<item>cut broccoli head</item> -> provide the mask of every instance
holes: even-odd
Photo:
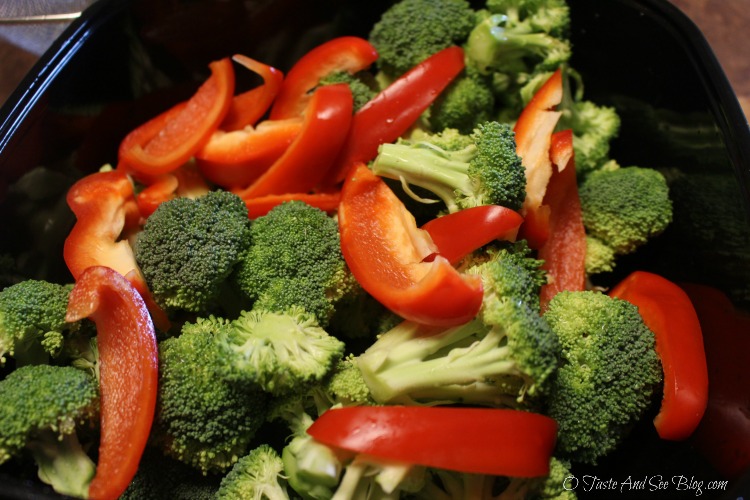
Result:
[[[643,321],[636,306],[595,291],[560,292],[550,302],[544,317],[558,337],[561,348],[560,366],[551,384],[548,401],[548,414],[558,422],[559,428],[557,447],[560,455],[573,461],[595,464],[599,459],[614,449],[624,439],[629,429],[643,414],[651,404],[654,394],[663,379],[661,365],[655,350],[654,336]]]
[[[0,291],[0,365],[6,361],[6,354],[16,359],[16,365],[45,363],[52,357],[56,357],[61,353],[66,336],[80,329],[80,322],[69,323],[65,320],[69,295],[73,285],[62,285],[41,280],[26,280],[10,286]]]
[[[237,499],[252,498],[272,500],[288,500],[288,496],[284,471],[284,465],[278,452],[265,443],[253,449],[249,454],[239,459],[228,473],[222,480],[217,495],[216,499]]]
[[[301,307],[307,312],[314,315],[321,326],[326,327],[334,311],[336,303],[352,293],[357,293],[360,288],[348,268],[341,252],[337,221],[322,211],[298,200],[281,204],[264,216],[255,219],[251,229],[251,245],[242,257],[234,277],[239,287],[254,303],[254,307],[271,311],[284,311],[292,307]]]
[[[475,24],[475,14],[467,0],[400,0],[383,13],[380,19],[372,28],[369,35],[369,40],[377,49],[379,56],[377,63],[379,70],[392,78],[398,77],[429,56],[452,45],[462,45]]]
[[[502,14],[508,17],[508,22],[523,31],[539,31],[562,37],[567,36],[570,25],[570,17],[569,6],[565,0],[486,0],[485,7],[491,14]]]
[[[135,257],[157,302],[167,309],[179,309],[202,314],[216,304],[228,277],[233,271],[249,242],[249,221],[246,205],[237,195],[224,191],[213,191],[196,199],[178,198],[162,203],[147,220],[135,243]]]
[[[644,244],[651,238],[663,232],[672,220],[672,205],[667,184],[663,175],[654,169],[631,166],[595,172],[586,177],[579,187],[579,193],[584,225],[588,234],[599,239],[619,254],[631,253]]]
[[[494,119],[495,95],[489,78],[468,67],[462,75],[452,81],[444,91],[438,96],[429,109],[429,125],[431,129],[438,132],[448,128],[455,129],[464,134],[470,134],[480,124]]]
[[[95,426],[99,416],[99,397],[97,381],[88,374],[75,368],[47,365],[28,365],[16,369],[0,382],[0,400],[4,402],[0,407],[0,464],[19,456],[25,450],[29,450],[39,469],[39,477],[59,493],[84,498],[88,495],[88,486],[95,473],[95,464],[83,450],[79,437],[80,431]]]
[[[220,345],[226,360],[226,377],[230,380],[237,380],[257,385],[267,392],[278,395],[296,391],[321,381],[333,369],[344,353],[344,344],[321,328],[314,317],[300,308],[292,308],[282,313],[256,309],[243,313],[228,325],[228,334],[222,338]]]
[[[614,270],[616,263],[616,254],[612,248],[597,238],[586,235],[585,269],[587,275],[592,275],[602,273],[610,272]]]
[[[515,134],[509,125],[493,121],[480,124],[470,136],[472,143],[460,150],[446,150],[431,142],[429,138],[418,142],[406,142],[383,144],[371,167],[375,174],[420,187],[434,194],[444,202],[449,212],[456,212],[460,209],[489,204],[500,205],[517,210],[522,206],[526,195],[526,183],[525,170],[516,151]]]
[[[376,94],[377,85],[370,73],[366,72],[361,72],[354,74],[344,71],[336,71],[323,77],[318,84],[323,85],[331,85],[341,83],[347,84],[352,92],[353,102],[353,111],[357,111],[370,101]]]
[[[179,336],[166,339],[159,343],[159,387],[156,423],[159,439],[166,454],[205,473],[226,471],[242,456],[247,452],[256,432],[265,420],[266,413],[265,404],[267,397],[259,388],[243,386],[226,380],[221,375],[228,360],[219,347],[219,339],[228,334],[228,321],[210,316],[184,325]]]

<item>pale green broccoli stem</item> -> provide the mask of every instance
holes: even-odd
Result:
[[[456,201],[457,193],[468,194],[475,189],[468,174],[469,160],[476,151],[476,146],[472,145],[461,150],[448,152],[426,142],[418,142],[413,144],[396,144],[388,143],[381,146],[377,157],[372,164],[371,169],[377,175],[401,181],[406,184],[415,185],[428,190],[440,198],[451,213],[458,211],[459,207]]]
[[[86,498],[88,494],[88,489],[91,479],[95,476],[96,465],[83,450],[77,435],[73,432],[60,435],[48,430],[27,445],[31,452],[38,466],[38,477],[46,484],[53,485],[57,493],[78,498]]]

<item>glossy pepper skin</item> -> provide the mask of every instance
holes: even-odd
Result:
[[[103,266],[94,266],[85,269],[78,277],[70,295],[66,319],[73,322],[88,317],[96,323],[101,403],[101,434],[96,473],[89,487],[89,498],[96,500],[114,500],[123,493],[134,477],[149,435],[156,406],[158,371],[158,357],[155,330],[148,310],[141,296],[119,272]]]
[[[452,326],[464,323],[476,315],[482,303],[483,291],[480,277],[460,274],[444,257],[437,255],[437,248],[426,231],[417,228],[414,218],[382,179],[375,175],[364,165],[360,165],[349,176],[344,184],[339,210],[339,224],[342,252],[351,272],[364,289],[385,306],[402,317],[419,323],[440,326]],[[433,257],[429,262],[424,259]]]

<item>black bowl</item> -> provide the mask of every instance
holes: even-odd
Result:
[[[71,280],[62,260],[62,243],[74,219],[64,205],[65,190],[78,178],[116,160],[117,144],[126,132],[168,106],[189,96],[208,75],[208,62],[238,52],[287,70],[305,50],[333,36],[345,34],[365,36],[389,1],[348,2],[344,0],[99,0],[52,45],[0,111],[0,251],[15,255],[24,276],[63,281]],[[659,168],[670,180],[675,199],[675,220],[669,230],[631,257],[623,260],[614,274],[598,278],[604,287],[636,268],[658,272],[675,281],[707,284],[725,291],[739,308],[750,309],[750,128],[725,75],[698,28],[666,0],[569,0],[572,11],[573,65],[583,76],[586,98],[618,107],[623,121],[620,137],[613,144],[612,156],[622,164]],[[587,475],[621,482],[679,475],[706,482],[722,478],[690,443],[661,442],[646,420],[619,451],[595,468],[575,470],[579,478]],[[33,482],[16,480],[14,471],[0,470],[0,495],[16,498],[41,498],[52,493]],[[695,494],[671,488],[660,492],[649,491],[645,490],[579,491],[580,498],[686,498]],[[734,491],[702,491],[702,498],[739,498],[743,484],[738,482]]]

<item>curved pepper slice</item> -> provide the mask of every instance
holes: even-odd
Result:
[[[424,224],[421,228],[428,232],[438,250],[438,254],[448,260],[451,264],[455,264],[472,252],[487,244],[499,239],[514,239],[517,231],[523,220],[520,214],[506,207],[495,205],[483,205],[465,209],[435,218]]]
[[[101,435],[96,473],[89,487],[89,498],[95,500],[116,499],[124,492],[134,477],[151,429],[157,398],[158,364],[157,343],[153,324],[145,304],[139,294],[121,274],[107,267],[94,266],[83,271],[71,291],[66,319],[71,322],[86,318],[92,319],[96,325],[99,366],[101,405]]]
[[[558,168],[554,169],[546,190],[543,206],[549,207],[549,216],[548,220],[549,234],[539,249],[538,258],[544,261],[542,268],[546,270],[550,278],[549,282],[542,286],[540,296],[541,307],[544,311],[548,303],[560,291],[581,291],[585,289],[586,279],[585,265],[586,247],[586,237],[578,191],[573,149],[573,136],[571,130],[553,133],[550,153],[551,161]]]
[[[558,69],[537,92],[523,110],[514,127],[517,151],[526,170],[527,185],[526,189],[527,193],[521,213],[527,219],[522,227],[522,232],[532,248],[538,249],[543,243],[536,238],[527,238],[525,233],[538,234],[548,234],[548,228],[544,227],[548,220],[543,204],[543,200],[549,180],[552,174],[552,164],[550,158],[551,137],[561,115],[555,108],[562,101],[563,91],[562,71]],[[542,224],[541,228],[529,227],[529,226]]]
[[[119,161],[120,165],[145,175],[156,176],[170,172],[189,160],[197,150],[201,148],[225,117],[231,104],[234,91],[234,72],[230,58],[225,58],[210,64],[212,74],[186,103],[167,112],[167,116],[161,115],[131,132],[123,141],[119,149]],[[163,126],[158,128],[160,122]]]
[[[75,224],[64,243],[63,256],[67,266],[76,281],[89,266],[105,266],[113,269],[129,279],[130,283],[138,290],[148,306],[158,327],[165,330],[169,328],[169,321],[165,312],[154,302],[145,280],[136,262],[132,248],[127,240],[123,238],[129,230],[136,228],[141,217],[130,180],[123,171],[98,172],[87,176],[75,183],[68,191],[66,201],[77,219]]]
[[[207,180],[227,189],[247,187],[256,180],[276,161],[282,156],[303,129],[303,118],[294,118],[283,120],[264,120],[256,126],[230,132],[218,131],[214,133],[208,142],[195,156],[198,167]]]
[[[262,77],[264,84],[250,90],[234,96],[228,111],[220,126],[222,130],[229,131],[238,130],[250,125],[254,125],[268,110],[280,90],[283,80],[283,73],[276,68],[266,65],[244,55],[240,54],[233,56],[233,60]]]
[[[437,255],[429,263],[423,260],[437,253],[437,248],[426,231],[417,228],[414,218],[382,179],[376,176],[364,165],[360,165],[345,181],[339,211],[339,223],[342,253],[355,278],[373,297],[402,318],[425,324],[440,326],[451,326],[465,323],[476,315],[482,303],[483,291],[480,277],[459,274],[446,258]]]
[[[248,218],[253,219],[266,215],[269,212],[276,206],[289,201],[301,201],[309,205],[329,213],[336,211],[339,205],[341,197],[341,192],[333,192],[329,193],[292,193],[273,195],[268,195],[246,199],[245,203],[248,209]]]
[[[439,51],[420,63],[400,77],[361,108],[355,114],[347,140],[343,147],[334,167],[323,183],[329,186],[338,184],[346,177],[348,170],[358,163],[367,162],[376,157],[380,144],[393,142],[411,127],[444,89],[465,67],[463,50],[459,47],[454,46]]]
[[[344,71],[354,73],[367,69],[378,57],[376,49],[365,39],[352,36],[343,36],[328,41],[314,48],[301,57],[288,72],[277,97],[270,111],[270,118],[274,120],[299,117],[305,110],[310,99],[310,94],[313,89],[318,86],[320,79],[334,72]]]
[[[539,477],[548,475],[550,459],[556,442],[557,425],[554,420],[541,414],[507,409],[408,406],[360,406],[331,409],[322,414],[307,430],[314,439],[328,446],[389,461],[426,466],[468,473],[516,477]]]
[[[347,135],[352,118],[353,100],[350,88],[345,83],[319,87],[312,96],[305,114],[302,130],[282,156],[266,171],[246,188],[232,191],[245,199],[273,194],[298,193],[308,192],[317,186],[333,163]]]
[[[661,439],[674,440],[683,440],[689,437],[699,424],[707,406],[708,396],[708,373],[701,326],[695,309],[689,297],[682,288],[661,276],[643,271],[634,271],[610,291],[611,296],[623,299],[636,305],[646,325],[654,332],[656,340],[656,350],[661,360],[664,373],[664,387],[661,408],[653,422]]]

